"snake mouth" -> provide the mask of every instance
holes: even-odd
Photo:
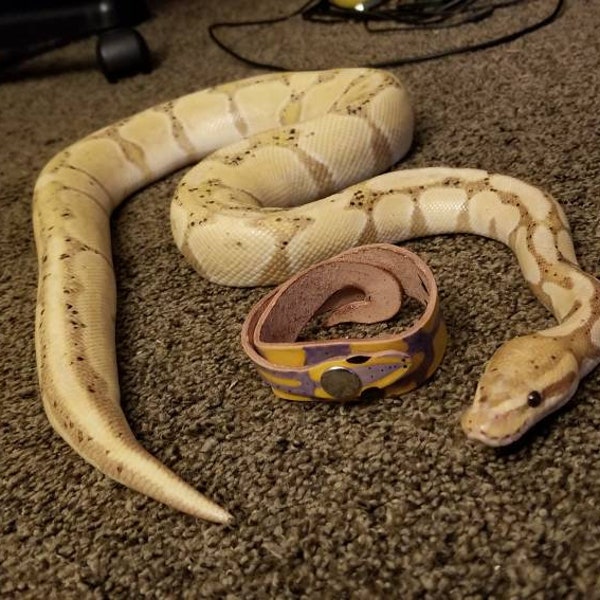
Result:
[[[526,406],[513,407],[509,410],[501,411],[488,405],[475,404],[467,409],[461,417],[461,426],[468,439],[480,442],[492,447],[502,447],[510,445],[518,441],[523,435],[548,416],[556,411],[566,404],[576,391],[578,382],[576,379],[566,392],[545,398],[543,406],[534,410]]]
[[[520,436],[520,432],[514,435],[506,436],[496,436],[488,434],[483,428],[475,429],[467,429],[463,427],[464,432],[469,440],[480,442],[491,447],[504,447],[516,442]]]
[[[496,413],[488,408],[480,408],[470,407],[461,418],[461,426],[468,439],[480,442],[488,446],[495,447],[507,446],[517,441],[528,428],[528,424],[520,411],[513,411],[503,414]]]

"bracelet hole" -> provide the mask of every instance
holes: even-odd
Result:
[[[355,364],[363,364],[367,362],[370,358],[369,356],[359,355],[355,355],[357,356],[352,356],[346,359],[347,364],[348,363]]]
[[[384,395],[384,391],[380,388],[376,387],[370,387],[362,391],[359,398],[363,401],[370,402],[377,401],[383,399]]]

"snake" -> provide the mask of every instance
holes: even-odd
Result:
[[[490,446],[509,445],[573,397],[580,381],[600,362],[600,282],[579,267],[568,222],[561,205],[548,193],[525,181],[475,168],[434,167],[399,169],[397,165],[411,148],[416,116],[408,90],[392,72],[366,68],[346,68],[324,71],[268,73],[200,90],[142,111],[79,139],[49,160],[35,182],[32,206],[39,275],[35,331],[36,358],[41,400],[50,425],[83,458],[107,476],[178,511],[215,523],[230,523],[232,515],[166,467],[135,439],[121,406],[115,345],[116,287],[111,248],[110,220],[113,209],[137,191],[185,166],[191,167],[176,187],[170,209],[171,226],[176,245],[200,275],[217,284],[248,287],[278,284],[305,267],[354,246],[380,242],[397,243],[429,235],[472,233],[502,242],[513,251],[529,289],[557,320],[552,327],[508,340],[497,349],[483,370],[472,402],[459,420],[467,437]]]

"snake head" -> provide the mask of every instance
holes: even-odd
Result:
[[[468,437],[491,446],[505,446],[516,441],[537,422],[566,403],[576,391],[579,380],[579,366],[574,354],[565,347],[564,339],[536,334],[512,339],[499,348],[489,362],[479,383],[472,405],[463,415],[461,420],[462,428]]]

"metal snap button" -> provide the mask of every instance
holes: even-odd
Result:
[[[336,366],[330,368],[322,374],[320,381],[323,390],[336,399],[348,399],[357,397],[362,387],[362,382],[356,373],[344,367]]]

